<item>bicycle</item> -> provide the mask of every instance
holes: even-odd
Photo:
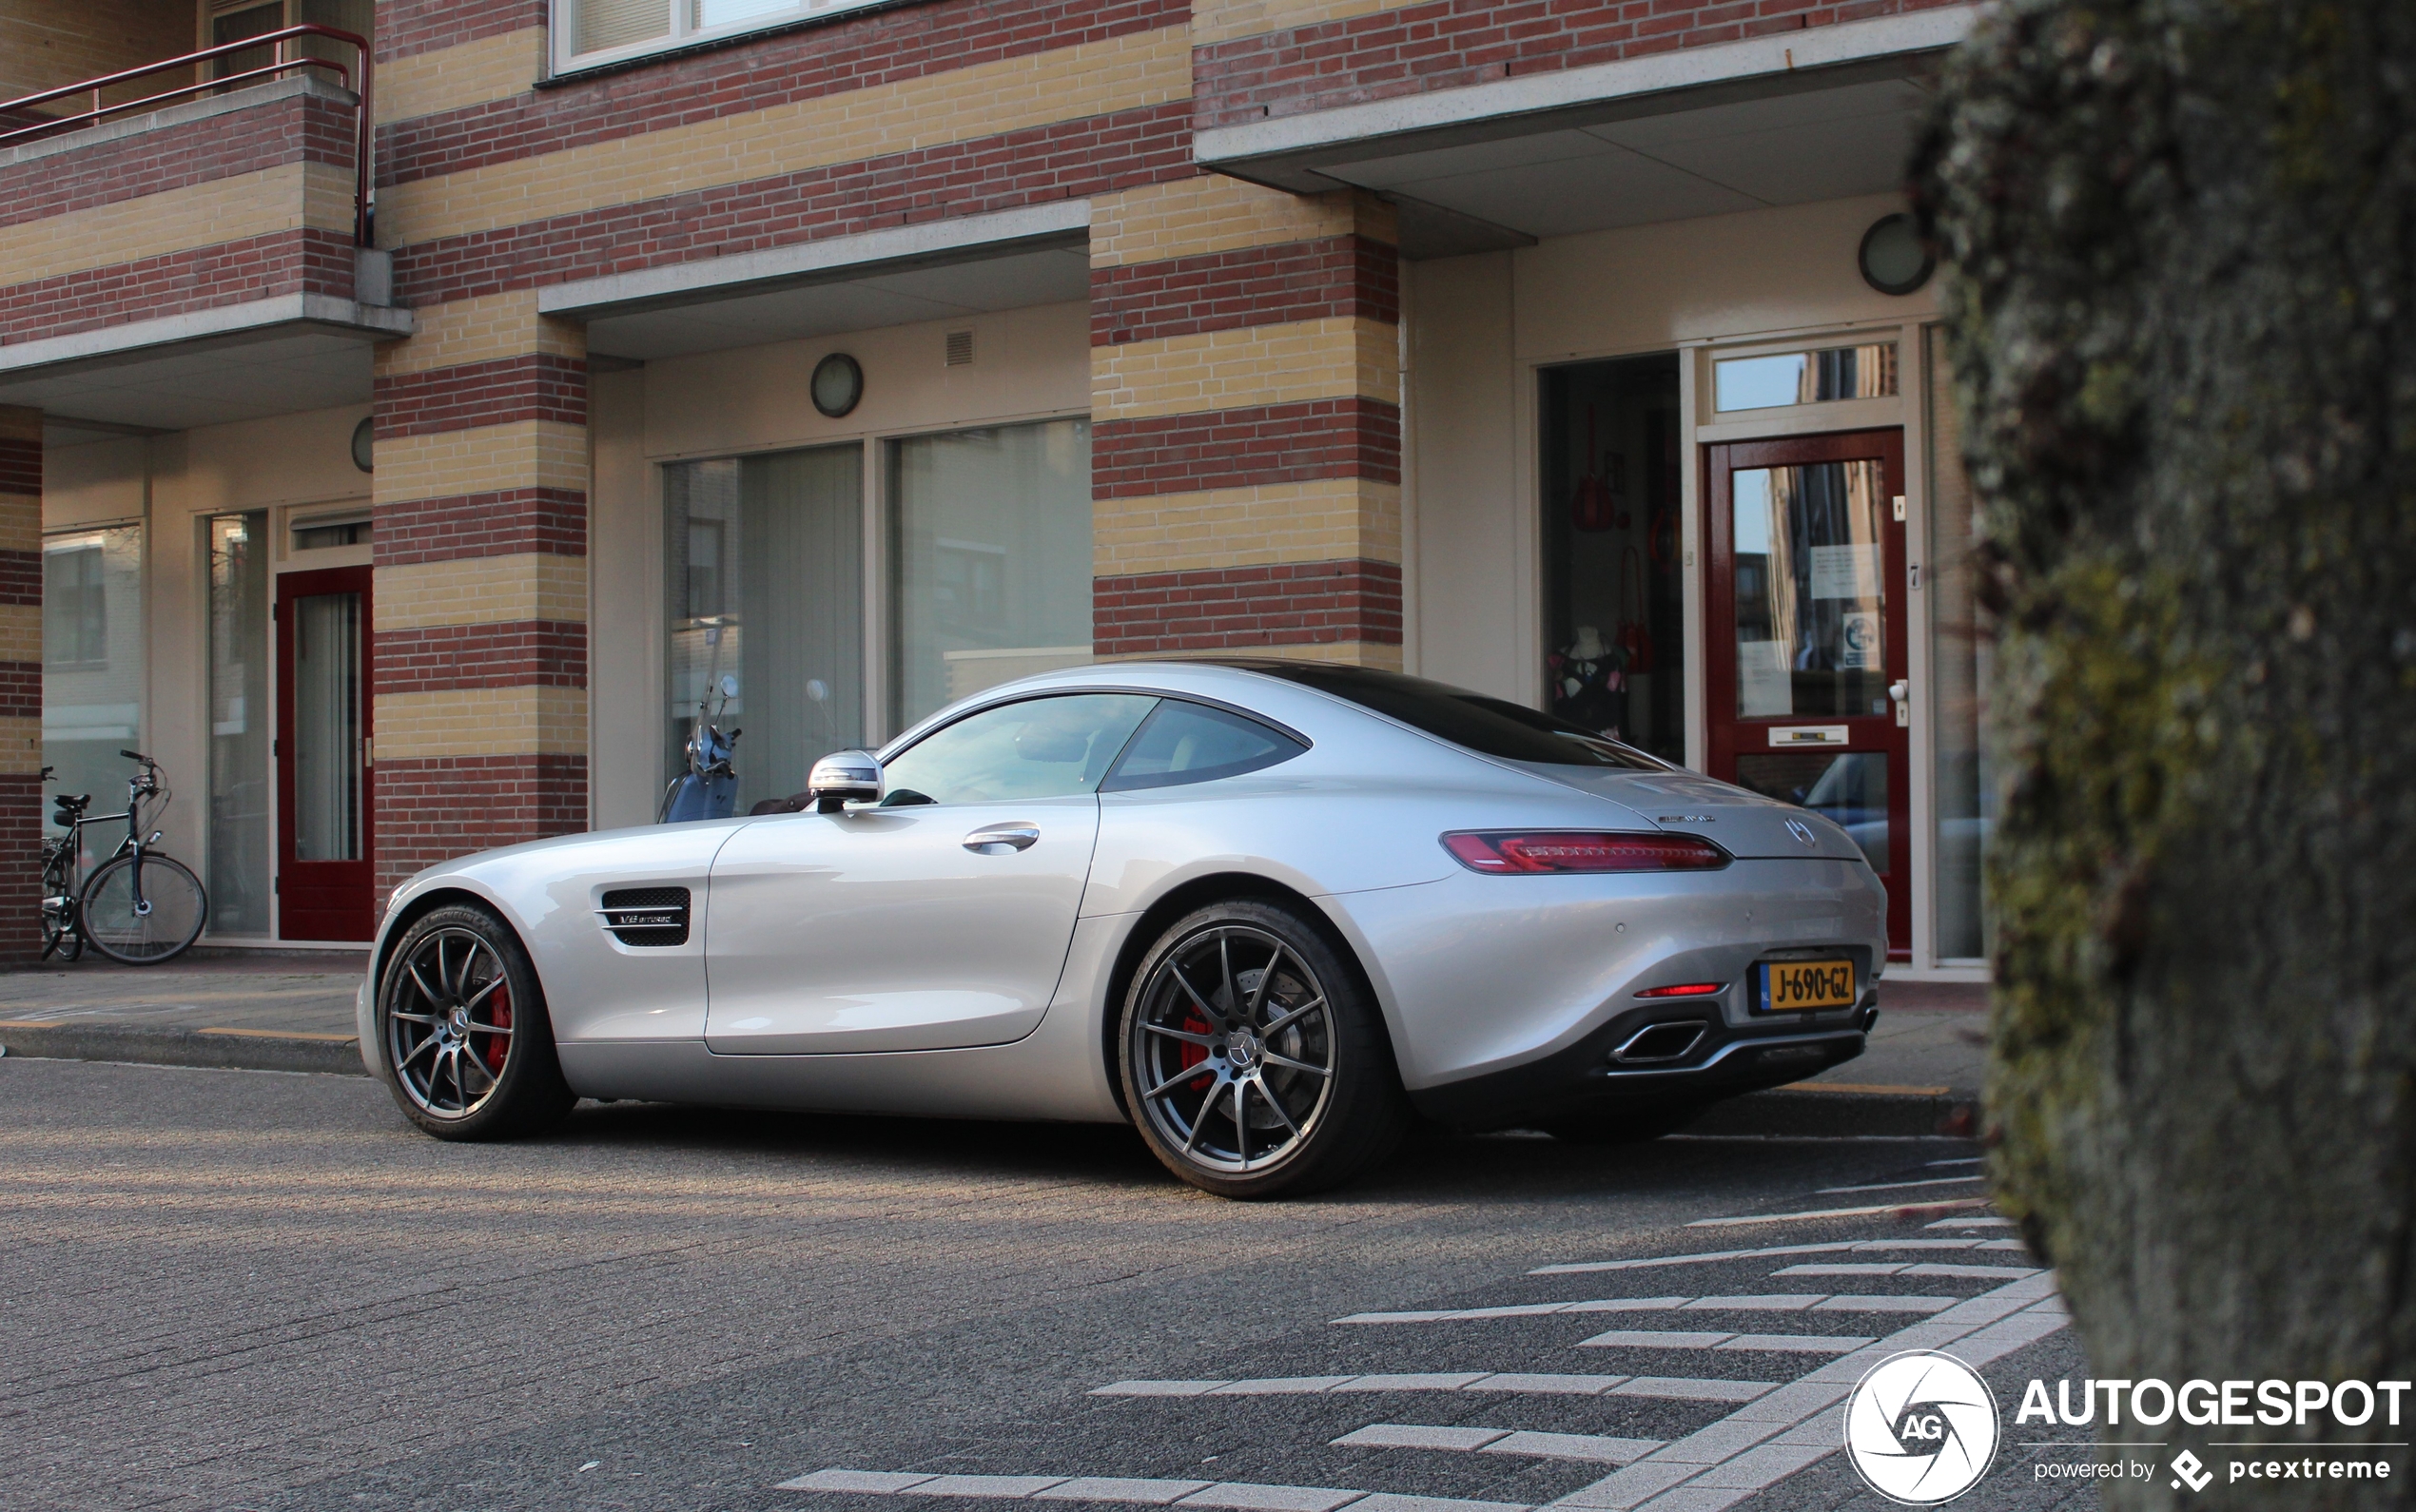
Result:
[[[142,753],[121,749],[120,755],[138,764],[128,783],[127,811],[119,814],[87,815],[90,795],[55,794],[53,820],[66,833],[44,841],[41,913],[45,960],[57,952],[68,961],[79,960],[87,942],[107,958],[129,965],[159,964],[173,959],[193,944],[207,921],[208,901],[203,883],[185,865],[154,849],[162,831],[142,836],[141,817],[146,800],[159,798],[161,812],[172,799],[172,788],[164,798],[158,763]],[[83,828],[126,820],[127,832],[115,852],[87,877],[81,876]],[[54,771],[46,766],[41,778],[50,781]]]

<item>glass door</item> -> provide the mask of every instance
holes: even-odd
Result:
[[[280,824],[278,891],[282,939],[365,941],[373,937],[372,818],[370,804],[370,712],[367,685],[372,570],[366,566],[285,573],[278,578],[276,611],[279,710],[275,755]]]
[[[1891,957],[1906,958],[1910,947],[1909,715],[1903,574],[1905,569],[1901,431],[1890,429],[1790,439],[1718,445],[1708,448],[1708,757],[1711,775],[1822,813],[1852,834],[1888,888]]]

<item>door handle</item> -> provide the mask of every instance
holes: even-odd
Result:
[[[1022,851],[1035,844],[1041,837],[1037,826],[1025,822],[1007,822],[980,827],[966,835],[962,843],[964,848],[978,854],[1004,854],[1007,850]]]

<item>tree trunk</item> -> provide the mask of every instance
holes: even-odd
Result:
[[[2058,1271],[2098,1379],[2416,1379],[2416,5],[2407,0],[2052,0],[2001,10],[1955,59],[1915,165],[1916,200],[1950,271],[1947,295],[1970,472],[1983,506],[1986,594],[2000,629],[1995,740],[2005,787],[1988,871],[1997,965],[1989,1086],[1990,1171],[2002,1202]],[[2098,1431],[2193,1450],[2217,1470],[2245,1452],[2208,1442],[2416,1440],[2416,1392],[2397,1425],[2183,1425]],[[2209,1489],[2226,1506],[2382,1505],[2416,1501],[2416,1459],[2375,1450],[2394,1462],[2389,1481],[2248,1482]],[[2110,1505],[2163,1505],[2183,1499],[2165,1475],[2108,1486]]]

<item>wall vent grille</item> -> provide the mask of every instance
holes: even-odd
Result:
[[[970,330],[948,331],[945,336],[945,364],[950,367],[972,365],[975,357],[974,333]]]

